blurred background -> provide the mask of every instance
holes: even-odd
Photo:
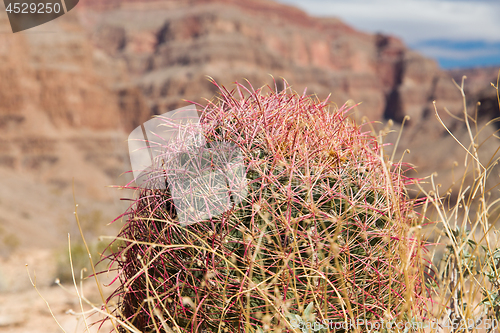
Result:
[[[335,16],[340,18],[345,22],[355,28],[365,32],[395,35],[401,38],[407,46],[426,56],[436,59],[442,69],[498,66],[500,62],[500,23],[497,18],[500,13],[500,3],[495,0],[406,0],[402,1],[388,0],[375,0],[371,1],[361,0],[308,0],[280,0],[280,2],[294,5],[315,16]]]
[[[477,112],[480,127],[499,115],[496,91],[490,83],[496,83],[500,62],[500,5],[499,1],[389,0],[245,0],[81,0],[76,8],[55,21],[13,35],[2,3],[0,11],[0,332],[55,332],[59,329],[43,301],[30,284],[25,266],[37,275],[37,285],[65,329],[73,330],[76,319],[63,313],[68,309],[77,307],[77,298],[53,285],[57,276],[64,282],[72,281],[67,250],[69,232],[75,258],[86,261],[74,215],[76,201],[84,233],[96,253],[104,247],[97,242],[100,235],[114,235],[124,223],[119,220],[109,225],[112,220],[124,212],[133,194],[109,186],[128,183],[130,166],[126,142],[129,132],[152,117],[189,104],[186,100],[204,104],[215,95],[216,87],[206,79],[211,77],[231,90],[235,81],[249,80],[253,86],[274,85],[271,74],[282,88],[282,77],[297,91],[315,94],[322,99],[331,94],[330,100],[340,106],[348,101],[361,104],[356,107],[356,118],[368,117],[375,129],[381,129],[392,119],[394,132],[386,137],[385,142],[395,142],[403,119],[408,116],[396,156],[409,149],[403,160],[418,167],[410,176],[425,177],[436,171],[444,189],[453,186],[454,175],[459,175],[465,152],[436,120],[433,100],[442,119],[457,138],[467,143],[466,127],[456,117],[463,116],[463,97],[451,79],[460,83],[464,74],[469,114]],[[494,153],[500,141],[493,137],[483,148],[485,155]],[[499,128],[493,125],[481,131],[481,137],[490,137]]]

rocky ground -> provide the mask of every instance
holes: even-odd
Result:
[[[0,332],[19,333],[49,333],[62,331],[59,325],[67,332],[83,332],[85,328],[83,317],[69,314],[69,310],[80,313],[81,309],[79,300],[74,285],[67,283],[63,284],[64,289],[54,283],[54,278],[56,269],[54,259],[54,250],[39,250],[37,251],[17,251],[8,258],[0,258],[0,266],[2,271],[0,290]],[[87,299],[100,305],[100,295],[93,280],[86,280],[83,285],[83,289],[78,285],[80,295],[84,295]],[[29,279],[28,269],[32,279],[36,278],[37,290],[33,287]],[[94,315],[86,319],[89,325],[98,319]],[[103,331],[109,331],[111,326],[107,324],[103,327]],[[109,282],[109,277],[100,277],[105,282]],[[93,326],[91,332],[97,332],[97,326]],[[85,311],[91,310],[89,306],[84,306]]]

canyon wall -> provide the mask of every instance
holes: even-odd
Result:
[[[419,166],[419,177],[434,171],[449,170],[455,161],[463,157],[463,151],[447,134],[434,115],[434,100],[444,122],[461,137],[466,137],[462,125],[452,117],[462,115],[462,96],[451,80],[453,74],[440,70],[436,62],[409,49],[397,37],[359,32],[336,18],[315,18],[294,7],[263,0],[119,1],[88,0],[60,19],[26,32],[15,34],[0,34],[0,169],[3,186],[0,190],[0,241],[16,234],[18,246],[50,246],[55,242],[65,242],[65,226],[73,225],[73,187],[76,191],[78,201],[87,203],[85,210],[102,210],[108,221],[125,206],[113,205],[122,196],[105,186],[126,182],[131,176],[121,174],[129,169],[126,139],[131,130],[151,117],[188,104],[187,100],[202,103],[214,97],[215,89],[208,76],[232,90],[232,82],[248,79],[256,88],[267,84],[274,87],[273,76],[280,88],[282,76],[294,89],[302,93],[305,87],[320,98],[328,97],[340,106],[349,100],[361,104],[356,107],[356,115],[377,122],[393,119],[397,125],[408,115],[400,146],[411,151],[404,159]],[[0,28],[9,32],[8,21],[1,17]],[[397,133],[391,133],[387,139],[394,142]],[[15,228],[21,228],[24,233],[14,233]],[[443,111],[446,106],[450,114]]]

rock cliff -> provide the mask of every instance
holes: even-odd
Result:
[[[391,36],[365,34],[351,28],[339,20],[312,17],[295,8],[266,1],[203,1],[125,2],[108,4],[114,10],[93,8],[89,3],[87,14],[91,23],[86,27],[92,32],[94,44],[113,58],[125,61],[128,73],[134,77],[136,86],[140,87],[153,113],[161,113],[180,105],[182,99],[197,100],[201,97],[210,98],[215,90],[204,78],[208,75],[225,85],[246,78],[257,85],[271,83],[269,75],[285,77],[299,92],[306,88],[324,98],[331,92],[335,101],[341,103],[349,99],[363,103],[360,109],[373,120],[392,118],[399,121],[406,115],[412,116],[412,122],[417,123],[424,118],[434,98],[453,109],[459,106],[456,102],[459,96],[448,75],[438,69],[436,62],[407,49],[401,41]]]

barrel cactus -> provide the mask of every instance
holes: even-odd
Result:
[[[304,323],[293,319],[306,316],[309,322],[322,323],[321,331],[326,332],[336,324],[364,320],[407,320],[424,317],[427,297],[422,274],[424,245],[413,232],[418,223],[414,200],[410,200],[406,192],[407,183],[412,181],[384,158],[379,142],[348,117],[349,107],[337,108],[327,101],[295,92],[285,85],[285,89],[256,89],[238,84],[232,92],[214,82],[219,89],[219,97],[202,107],[200,123],[204,143],[202,149],[191,153],[178,148],[175,159],[180,166],[194,156],[200,156],[195,169],[217,171],[227,193],[218,203],[216,194],[205,195],[196,210],[210,210],[210,201],[214,210],[186,224],[185,212],[176,201],[168,168],[163,164],[163,186],[136,188],[137,197],[126,214],[128,221],[118,237],[120,250],[111,256],[111,262],[117,263],[120,285],[112,296],[119,299],[117,314],[124,332],[134,327],[143,332],[299,332]],[[239,166],[238,172],[230,171],[228,165]],[[226,153],[232,149],[238,154]]]

